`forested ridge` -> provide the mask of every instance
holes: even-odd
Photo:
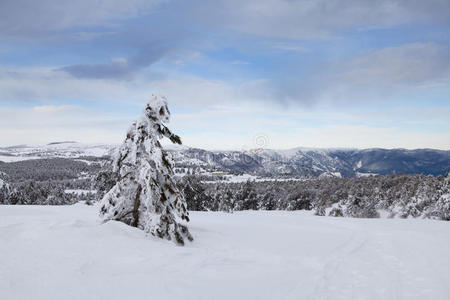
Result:
[[[414,217],[450,220],[450,175],[443,176],[421,175],[382,175],[352,178],[310,178],[302,180],[277,180],[276,177],[266,181],[250,181],[238,183],[227,182],[222,180],[210,181],[214,178],[223,180],[223,176],[207,176],[200,174],[188,175],[194,172],[189,172],[184,176],[176,175],[178,188],[182,191],[186,199],[189,210],[206,211],[271,210],[312,210],[318,215],[374,218],[379,217]],[[96,159],[88,160],[62,159],[57,158],[8,163],[0,163],[0,176],[2,183],[0,190],[0,204],[45,204],[58,205],[71,204],[81,200],[91,202],[100,199],[117,181],[110,169],[109,162]],[[73,189],[87,192],[73,193],[64,192]],[[91,192],[95,190],[97,195]]]

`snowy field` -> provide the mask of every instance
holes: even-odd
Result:
[[[352,219],[313,216],[308,212],[237,212],[232,214],[199,212],[192,212],[190,227],[196,241],[180,248],[171,242],[145,237],[142,231],[114,221],[100,226],[95,207],[78,204],[73,206],[0,206],[0,299],[229,299],[450,299],[450,223],[430,220]]]

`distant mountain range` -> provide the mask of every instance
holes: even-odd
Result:
[[[450,151],[427,149],[410,150],[400,149],[366,149],[362,150],[352,149],[315,149],[299,148],[288,150],[278,150],[258,149],[247,151],[209,151],[191,148],[172,151],[178,163],[187,162],[216,167],[220,169],[260,174],[281,174],[312,176],[336,176],[348,177],[363,176],[373,174],[410,174],[419,173],[429,175],[444,175],[450,171]]]
[[[287,150],[256,149],[248,151],[210,151],[182,146],[166,148],[172,154],[178,167],[193,168],[210,171],[240,172],[254,174],[314,176],[328,176],[347,177],[364,176],[372,174],[412,174],[417,173],[429,175],[444,175],[450,171],[450,151],[427,149],[408,150],[404,149],[328,149],[298,148]],[[73,158],[110,156],[116,145],[100,144],[83,144],[72,142],[59,142],[41,146],[28,146],[24,145],[0,148],[0,161],[8,162],[21,160],[58,157]]]

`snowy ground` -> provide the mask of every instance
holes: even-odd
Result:
[[[283,212],[191,213],[191,229],[196,241],[184,247],[179,247],[170,242],[145,237],[143,232],[117,222],[99,225],[95,207],[78,204],[73,206],[54,207],[34,206],[0,206],[0,299],[218,299],[450,299],[450,223],[430,220],[352,219],[317,217],[305,212]]]
[[[7,162],[14,162],[35,159],[54,158],[58,157],[63,158],[76,158],[84,156],[89,156],[100,157],[108,155],[114,150],[115,145],[101,144],[91,144],[71,142],[63,142],[61,143],[55,143],[44,145],[23,145],[1,148],[0,149],[0,161]],[[92,162],[84,160],[85,162],[90,163]]]

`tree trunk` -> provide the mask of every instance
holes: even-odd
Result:
[[[135,200],[134,204],[133,215],[133,223],[131,224],[133,227],[137,227],[138,226],[139,218],[140,197],[141,192],[142,190],[142,186],[139,184],[137,188]]]

